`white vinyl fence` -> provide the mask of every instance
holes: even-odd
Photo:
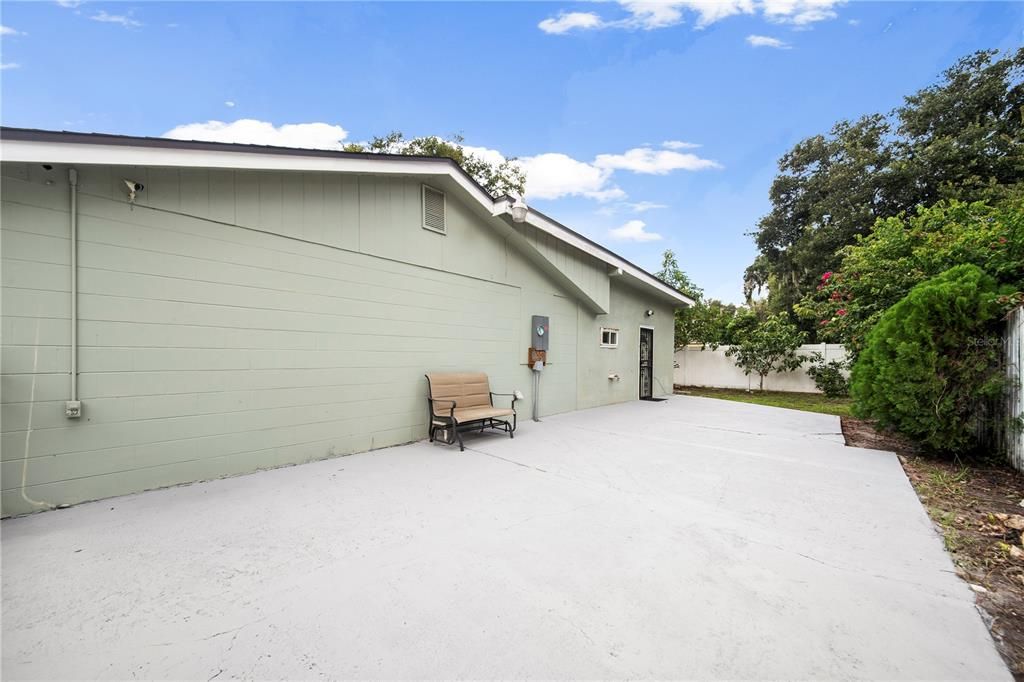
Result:
[[[1004,452],[1010,463],[1019,471],[1024,471],[1024,432],[1021,428],[1020,420],[1024,417],[1024,307],[1019,307],[1008,315],[1007,327],[1004,337],[1004,348],[1006,369],[1010,384],[1005,401],[1002,439]]]
[[[697,343],[676,351],[675,358],[674,383],[678,385],[723,388],[734,388],[756,390],[759,386],[759,377],[754,374],[747,376],[734,363],[733,359],[725,355],[728,346],[720,346],[717,350],[703,349]],[[797,392],[819,392],[806,370],[808,362],[802,367],[792,372],[772,373],[765,378],[764,386],[765,390]],[[804,344],[798,352],[808,356],[815,352],[820,353],[826,361],[844,359],[847,354],[842,344]]]

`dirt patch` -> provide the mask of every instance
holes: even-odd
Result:
[[[966,462],[936,459],[922,456],[912,443],[898,435],[877,430],[869,421],[843,416],[842,427],[848,445],[896,452],[916,492],[942,536],[959,574],[971,587],[999,650],[1017,680],[1024,681],[1024,545],[1021,540],[1024,523],[1024,475],[999,461],[976,461]]]
[[[875,425],[870,421],[847,416],[841,416],[841,426],[847,445],[855,447],[884,450],[894,452],[904,457],[918,454],[918,449],[912,441],[896,433],[877,429]]]

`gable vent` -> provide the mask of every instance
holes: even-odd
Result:
[[[432,230],[441,233],[446,233],[445,200],[445,193],[423,184],[422,189],[422,226],[426,229]]]

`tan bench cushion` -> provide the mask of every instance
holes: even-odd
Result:
[[[491,407],[489,383],[487,374],[479,372],[463,372],[459,373],[432,373],[428,375],[430,395],[434,400],[454,400],[458,409],[477,407]],[[435,406],[437,413],[446,412],[448,407],[442,403]]]
[[[514,413],[513,409],[485,406],[487,407],[457,408],[454,413],[455,418],[458,422],[463,423],[489,418],[511,417]]]

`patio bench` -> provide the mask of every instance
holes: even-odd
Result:
[[[491,391],[487,374],[480,372],[460,372],[456,373],[430,373],[425,375],[428,383],[428,399],[430,410],[429,437],[430,443],[437,439],[450,445],[457,441],[462,452],[464,448],[461,431],[491,428],[507,432],[512,439],[516,428],[515,394],[495,393]],[[494,396],[511,397],[511,405],[507,408],[494,406]],[[438,431],[443,432],[443,438],[436,438]]]

